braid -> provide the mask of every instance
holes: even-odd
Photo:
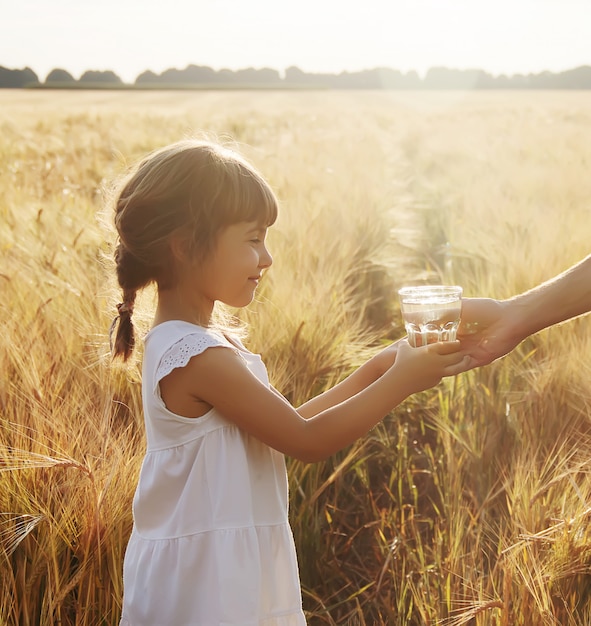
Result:
[[[115,253],[118,280],[123,292],[122,302],[117,305],[118,316],[113,320],[110,333],[113,358],[121,356],[125,362],[131,355],[135,345],[135,336],[132,318],[137,292],[141,288],[152,280],[150,269],[138,259],[132,255],[122,242],[118,243]],[[113,342],[113,333],[116,326],[117,331]]]
[[[114,358],[120,356],[126,361],[132,354],[135,344],[135,334],[132,319],[133,309],[133,305],[136,295],[135,291],[129,292],[124,292],[124,297],[123,302],[117,305],[118,315],[114,320],[111,329],[111,334],[112,352]],[[117,324],[117,330],[114,342],[112,340],[112,334]]]

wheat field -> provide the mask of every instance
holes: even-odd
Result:
[[[591,179],[591,92],[186,91],[0,91],[0,626],[110,626],[118,624],[122,590],[121,564],[131,525],[131,500],[144,447],[139,389],[141,351],[127,367],[111,363],[107,334],[118,299],[111,262],[113,239],[108,202],[112,182],[146,151],[181,138],[206,133],[234,143],[261,169],[281,199],[280,217],[268,236],[274,264],[254,304],[240,314],[250,326],[248,346],[264,356],[272,381],[295,405],[336,382],[384,343],[403,335],[395,289],[404,284],[426,281],[463,284],[465,296],[508,297],[546,280],[589,254]],[[406,401],[362,440],[323,463],[308,465],[290,460],[291,516],[300,565],[305,607],[310,625],[575,626],[591,624],[591,317],[582,317],[539,333],[491,366],[461,375]],[[149,327],[153,293],[142,297],[138,320],[141,331]]]

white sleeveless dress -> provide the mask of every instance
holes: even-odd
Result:
[[[223,335],[187,322],[169,321],[156,326],[146,335],[143,369],[143,399],[147,447],[133,503],[134,526],[124,559],[124,592],[121,626],[300,626],[305,625],[295,548],[288,520],[288,489],[284,456],[241,430],[214,409],[200,418],[185,418],[169,412],[159,394],[159,381],[177,367],[184,367],[192,357],[211,347],[222,346],[237,350]],[[269,385],[266,369],[259,356],[239,349],[249,369],[262,381]]]

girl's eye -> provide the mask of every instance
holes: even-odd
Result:
[[[255,238],[250,241],[256,244],[258,244],[262,241],[258,238]]]

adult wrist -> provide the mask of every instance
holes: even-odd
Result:
[[[505,311],[504,315],[512,336],[517,344],[526,338],[536,333],[544,328],[548,325],[541,314],[544,311],[532,300],[526,295],[521,295],[502,302]]]

